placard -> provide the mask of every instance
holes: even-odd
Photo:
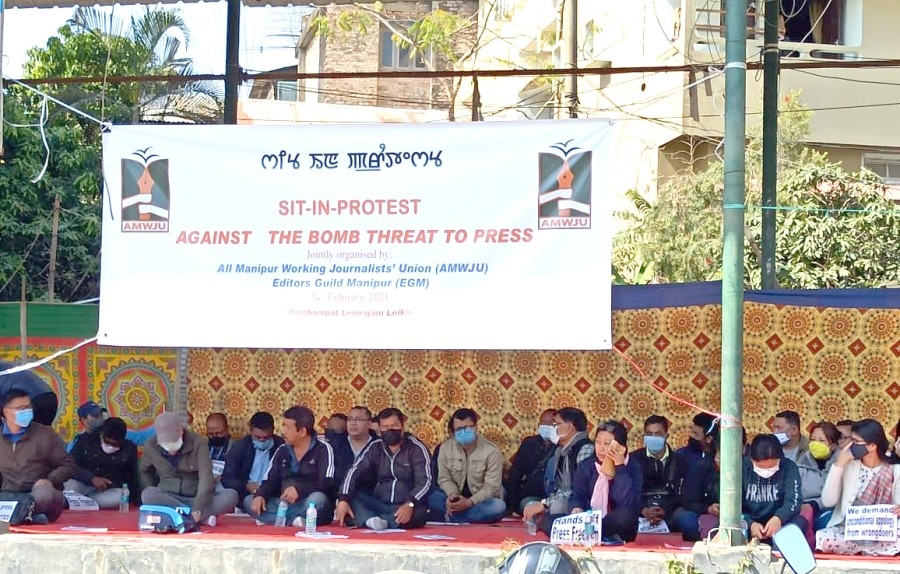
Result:
[[[68,509],[74,511],[99,511],[100,509],[98,503],[89,497],[73,490],[64,490],[63,494],[68,503]]]
[[[607,120],[530,122],[462,122],[453,124],[288,126],[113,126],[103,137],[104,200],[98,344],[120,346],[282,348],[611,350],[612,175],[615,171],[616,126]]]
[[[658,523],[654,524],[648,519],[644,517],[638,517],[638,533],[649,534],[666,534],[671,533],[665,520],[660,520]]]
[[[871,505],[869,506],[851,506],[845,509],[845,518],[844,522],[845,530],[845,539],[849,541],[853,540],[866,541],[894,541],[898,539],[898,518],[894,513],[894,505]]]
[[[18,501],[0,501],[0,521],[9,522],[18,504]]]
[[[592,512],[584,512],[561,517],[553,521],[551,529],[551,543],[558,545],[576,545],[588,543],[599,545],[601,528],[601,512],[596,511]],[[585,532],[588,523],[593,524],[592,540],[588,540],[588,536]]]

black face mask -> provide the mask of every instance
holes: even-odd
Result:
[[[208,439],[209,445],[216,448],[226,446],[228,439],[228,437],[212,437]]]
[[[402,431],[394,429],[382,431],[381,437],[385,444],[389,446],[396,446],[402,441],[403,437]]]
[[[863,458],[868,452],[867,446],[863,444],[852,444],[850,448],[850,452],[854,458],[854,459],[859,460]]]
[[[688,442],[688,448],[696,452],[703,452],[703,447],[702,443],[698,440],[691,437]]]

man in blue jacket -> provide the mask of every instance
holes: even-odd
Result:
[[[274,524],[278,507],[281,501],[288,504],[286,523],[298,527],[304,526],[306,510],[311,503],[317,510],[317,525],[330,524],[333,518],[336,486],[335,471],[335,459],[332,447],[327,441],[319,440],[315,428],[315,415],[307,407],[295,406],[285,411],[282,427],[284,442],[275,452],[265,478],[256,493],[251,504],[251,513],[264,523]]]
[[[370,443],[348,473],[341,486],[336,514],[339,523],[344,524],[347,518],[353,518],[356,524],[378,531],[388,528],[417,528],[423,526],[427,519],[427,509],[428,495],[433,485],[432,467],[429,450],[419,439],[404,431],[406,416],[398,409],[390,407],[381,411],[377,418],[382,437]]]
[[[249,421],[249,434],[234,443],[226,456],[224,471],[220,482],[224,488],[231,488],[238,492],[244,511],[249,513],[253,497],[266,477],[274,452],[285,442],[282,438],[274,435],[274,417],[266,412],[256,412]]]

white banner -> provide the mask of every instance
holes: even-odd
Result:
[[[611,348],[611,196],[607,176],[614,168],[615,126],[606,120],[411,125],[271,126],[117,126],[104,136],[105,203],[103,227],[99,345],[306,348],[595,350]]]
[[[553,521],[551,528],[550,543],[557,545],[572,545],[576,544],[599,545],[600,539],[602,516],[602,512],[595,511],[593,512],[583,512],[558,518]],[[588,532],[586,526],[591,523],[594,527]]]
[[[851,506],[845,509],[845,540],[876,541],[896,541],[898,537],[898,519],[894,512],[894,505],[872,505],[868,506]]]

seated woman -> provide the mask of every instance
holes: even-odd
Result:
[[[606,540],[623,540],[631,543],[636,537],[642,502],[641,498],[643,473],[636,459],[627,455],[627,429],[618,421],[608,421],[599,425],[595,438],[595,458],[583,460],[577,467],[569,501],[573,515],[589,509],[602,512],[601,527],[601,537]]]
[[[814,425],[810,433],[809,452],[820,470],[829,471],[838,457],[839,453],[838,442],[840,438],[840,432],[834,424],[823,421]],[[824,527],[831,515],[831,510],[824,506],[821,497],[805,501],[802,510],[809,506],[808,516],[813,516],[816,529]],[[811,546],[815,545],[814,537],[810,541]],[[821,520],[823,523],[819,526]]]
[[[750,536],[761,541],[769,541],[781,528],[789,523],[797,524],[803,532],[808,528],[807,520],[800,516],[801,500],[800,474],[796,465],[784,457],[782,446],[777,438],[770,434],[762,434],[755,437],[750,446],[749,457],[745,457],[743,465],[743,485],[742,506],[744,515],[749,527]]]
[[[844,527],[845,509],[850,506],[861,506],[883,504],[894,504],[894,513],[900,516],[900,466],[895,455],[890,452],[890,447],[883,428],[880,423],[871,419],[864,419],[852,425],[851,444],[841,450],[827,477],[822,496],[823,504],[835,507],[827,527],[816,532],[816,549],[827,553],[852,555],[861,553],[874,556],[891,556],[900,554],[900,540],[888,542],[867,542],[862,544],[844,539]]]

